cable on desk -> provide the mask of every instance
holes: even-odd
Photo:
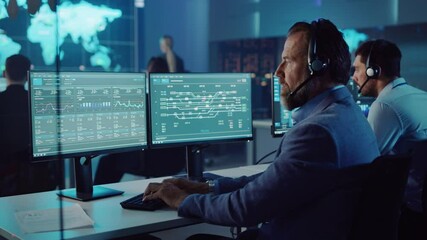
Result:
[[[260,159],[256,162],[255,163],[254,165],[257,165],[263,161],[264,159],[277,152],[277,150],[275,150],[267,154]]]

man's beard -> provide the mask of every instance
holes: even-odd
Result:
[[[376,91],[375,91],[374,87],[370,84],[369,83],[365,85],[360,93],[360,95],[364,96],[365,97],[377,97]],[[368,81],[373,81],[372,79]],[[359,88],[360,90],[360,85]]]
[[[282,86],[281,96],[282,102],[286,108],[288,110],[292,110],[305,104],[309,99],[309,94],[313,86],[313,81],[310,81],[292,96],[290,96],[291,91],[288,85],[289,84],[284,83]]]

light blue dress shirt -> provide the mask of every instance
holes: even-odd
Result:
[[[427,139],[427,94],[426,92],[411,86],[402,78],[398,78],[388,84],[380,93],[378,97],[373,103],[368,116],[368,120],[377,138],[379,149],[382,155],[403,153],[407,152],[411,142]],[[418,212],[422,212],[422,204],[421,200],[424,177],[427,171],[427,163],[413,163],[416,168],[411,167],[405,193],[404,201],[409,208]]]
[[[373,102],[368,115],[368,120],[377,138],[379,148],[381,155],[399,153],[405,150],[400,148],[406,141],[427,139],[427,93],[421,90],[407,84],[404,78],[398,78],[388,84],[380,93],[377,99]]]

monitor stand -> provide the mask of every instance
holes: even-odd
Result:
[[[92,156],[87,156],[85,157],[75,157],[74,160],[75,175],[76,189],[71,189],[63,190],[57,194],[60,196],[65,197],[81,201],[87,201],[119,195],[123,194],[125,192],[112,189],[102,187],[98,186],[93,186],[92,175],[92,171],[91,162]]]
[[[186,159],[187,179],[193,181],[204,182],[207,180],[213,180],[222,177],[222,176],[216,174],[205,172],[204,171],[204,160],[203,153],[202,149],[206,147],[207,146],[199,145],[189,145],[187,146],[186,147]],[[183,177],[179,175],[175,177]]]
[[[204,161],[203,157],[202,146],[198,145],[189,145],[187,146],[186,147],[186,160],[187,178],[188,180],[197,181],[203,181]]]

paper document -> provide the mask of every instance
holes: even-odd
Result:
[[[28,233],[32,233],[50,231],[60,231],[60,219],[59,208],[54,208],[50,209],[36,210],[29,211],[25,211],[14,213],[22,230]],[[63,229],[68,229],[84,227],[93,226],[94,222],[90,218],[84,211],[79,204],[73,204],[72,206],[64,207],[63,210]]]

